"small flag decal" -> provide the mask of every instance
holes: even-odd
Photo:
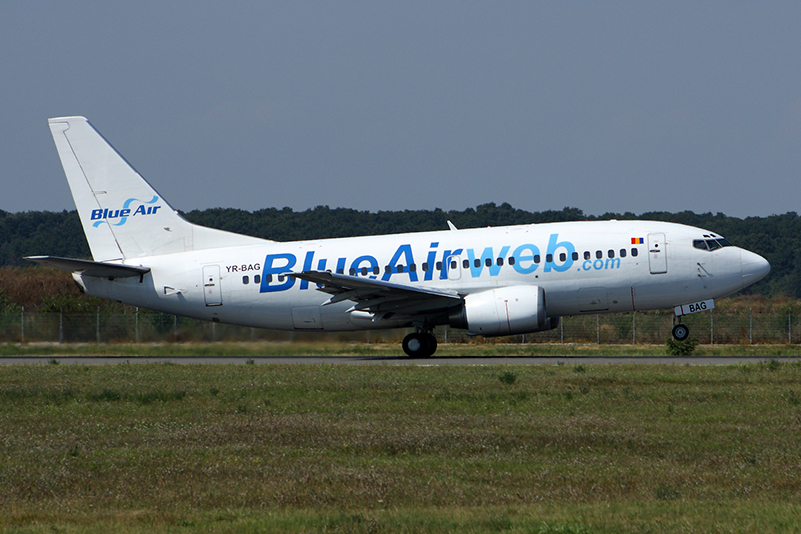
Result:
[[[632,237],[631,240],[631,244],[643,244],[644,242],[644,238],[640,237]]]

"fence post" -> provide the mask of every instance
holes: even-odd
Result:
[[[600,345],[600,315],[596,313],[596,320],[597,340],[597,344]]]
[[[25,340],[25,330],[24,326],[25,308],[23,305],[21,312],[21,341],[24,342]]]
[[[98,345],[100,342],[100,307],[97,307],[96,324],[96,341]]]
[[[752,329],[753,331],[753,317],[752,308],[749,308],[749,344],[753,344]]]
[[[712,311],[710,311],[710,344],[714,344],[714,316]]]
[[[792,315],[791,312],[788,312],[788,344],[792,344],[792,338],[791,319]]]
[[[563,317],[560,321],[560,340],[563,345],[564,343],[564,322],[565,318]]]
[[[136,307],[135,318],[135,342],[138,343],[140,339],[139,334],[139,307]]]
[[[63,334],[63,308],[60,308],[60,313],[59,334],[59,343],[63,343],[64,339]]]
[[[177,315],[174,315],[173,328],[173,341],[177,341]]]
[[[636,312],[632,312],[632,345],[636,345]]]

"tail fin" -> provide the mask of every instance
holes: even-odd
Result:
[[[94,128],[85,117],[50,118],[48,122],[93,256],[96,261],[109,261],[226,246],[264,243],[264,240],[194,225],[182,218]]]

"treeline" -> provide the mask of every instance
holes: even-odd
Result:
[[[371,212],[323,206],[303,211],[269,208],[252,212],[229,208],[194,210],[183,214],[189,221],[206,226],[278,241],[384,234],[447,229],[447,220],[451,221],[459,228],[468,228],[549,222],[618,219],[643,219],[675,222],[704,228],[724,236],[734,244],[758,253],[770,261],[773,272],[765,279],[748,289],[752,294],[801,298],[801,266],[798,261],[801,250],[801,218],[794,212],[766,217],[735,218],[722,214],[683,212],[678,213],[650,212],[638,215],[631,213],[607,213],[600,216],[586,215],[578,208],[567,208],[557,211],[530,212],[514,208],[507,203],[500,204],[489,203],[461,211],[423,210],[392,212]],[[0,266],[30,266],[22,257],[32,255],[50,255],[83,258],[91,257],[76,211],[8,213],[0,210]]]

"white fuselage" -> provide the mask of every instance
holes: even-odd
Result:
[[[709,237],[709,231],[683,225],[649,221],[604,221],[555,223],[279,243],[271,242],[127,259],[124,263],[151,268],[144,276],[113,279],[74,275],[88,294],[193,318],[248,326],[284,329],[349,330],[404,326],[391,320],[373,321],[362,313],[349,311],[354,303],[348,301],[322,306],[331,296],[317,290],[317,284],[281,275],[288,272],[329,271],[401,284],[453,290],[463,296],[503,286],[536,285],[544,290],[548,316],[555,317],[581,314],[662,309],[730,294],[762,278],[770,267],[762,257],[732,245],[704,251],[692,243]],[[303,321],[310,313],[320,321]]]

